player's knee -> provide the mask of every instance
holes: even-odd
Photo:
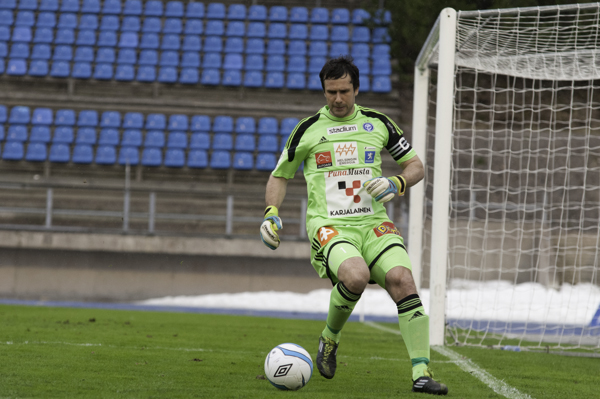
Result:
[[[347,288],[352,292],[358,294],[362,293],[366,287],[368,283],[370,278],[370,274],[368,268],[366,269],[356,269],[349,273],[345,274],[342,280]]]

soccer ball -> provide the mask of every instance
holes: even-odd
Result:
[[[276,388],[284,390],[297,390],[306,385],[312,376],[313,364],[310,354],[303,348],[297,344],[289,343],[285,343],[277,346],[270,351],[265,360],[264,368],[266,377]]]

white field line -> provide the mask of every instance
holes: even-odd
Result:
[[[533,399],[530,395],[524,394],[517,389],[496,378],[473,362],[469,359],[455,352],[448,348],[441,346],[432,346],[431,349],[448,358],[464,371],[470,374],[481,381],[488,386],[495,392],[509,399]],[[401,335],[399,330],[380,325],[373,322],[366,322],[365,324],[371,327],[394,334]]]

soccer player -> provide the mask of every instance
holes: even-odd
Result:
[[[334,286],[331,293],[326,325],[321,335],[316,364],[321,375],[329,379],[334,377],[336,370],[336,357],[342,330],[368,283],[376,283],[386,290],[397,305],[400,330],[412,362],[412,391],[434,394],[447,394],[448,388],[434,380],[430,368],[429,321],[417,292],[411,272],[411,264],[400,233],[388,217],[383,204],[422,180],[424,173],[423,164],[394,122],[384,114],[355,104],[355,98],[359,92],[359,71],[350,57],[339,57],[328,61],[319,74],[327,104],[316,114],[300,121],[291,134],[266,187],[266,208],[260,233],[264,244],[275,251],[280,242],[277,232],[283,226],[277,212],[286,195],[287,180],[292,178],[303,161],[308,193],[307,230],[311,243],[311,263],[321,278],[329,278]],[[381,177],[381,151],[385,148],[402,169],[401,175]]]

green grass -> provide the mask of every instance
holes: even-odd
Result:
[[[416,396],[410,392],[411,366],[400,336],[359,323],[350,323],[346,326],[338,355],[338,371],[333,381],[322,378],[316,370],[307,386],[296,392],[278,391],[262,378],[264,359],[270,349],[280,343],[293,342],[305,347],[315,360],[318,337],[324,322],[253,317],[176,313],[14,306],[0,306],[0,398],[278,398],[406,398]],[[535,398],[595,397],[600,381],[597,359],[564,357],[538,353],[512,352],[465,347],[451,349],[469,358],[496,378]],[[449,398],[502,398],[493,390],[432,350],[432,365],[438,378],[449,386]]]

